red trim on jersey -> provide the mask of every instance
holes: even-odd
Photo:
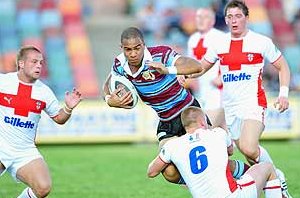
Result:
[[[238,184],[238,186],[242,188],[245,187],[255,184],[255,181],[253,180],[247,183],[242,184]]]
[[[170,164],[170,162],[167,162],[163,160],[159,155],[158,157],[162,162],[166,164]]]
[[[204,38],[201,38],[197,44],[198,45],[194,48],[193,49],[194,56],[198,59],[196,60],[201,60],[201,59],[206,52],[207,50],[208,49],[203,46]]]
[[[41,115],[41,111],[46,107],[46,103],[42,101],[34,99],[31,98],[32,88],[32,87],[33,86],[20,83],[19,84],[17,95],[9,94],[0,92],[0,105],[12,108],[14,108],[14,114],[17,115],[28,117],[29,112],[33,112]]]
[[[216,87],[221,91],[222,91],[223,87],[223,83],[220,83],[222,84]],[[221,79],[221,70],[219,66],[218,71],[218,79],[220,77]]]
[[[279,60],[282,56],[281,54],[275,61],[270,64],[273,64]]]
[[[233,177],[230,169],[229,162],[229,160],[226,168],[226,176],[231,193],[232,192],[233,192],[238,188],[237,185],[236,181]]]
[[[242,51],[243,47],[243,40],[231,40],[229,52],[228,53],[218,54],[220,61],[220,66],[228,66],[229,70],[229,71],[240,70],[241,70],[241,66],[242,64],[246,64],[250,66],[255,64],[262,63],[263,61],[263,56],[259,53],[248,52],[244,52]]]
[[[216,62],[211,62],[204,58],[204,60],[211,64],[214,64]]]
[[[280,186],[270,186],[268,187],[264,187],[263,190],[270,189],[268,190],[274,189],[278,189],[282,187]]]
[[[258,105],[263,107],[266,108],[267,106],[267,102],[265,93],[262,83],[263,79],[262,81],[262,70],[261,68],[258,78],[258,86],[257,95],[258,101]]]

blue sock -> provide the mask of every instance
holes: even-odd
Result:
[[[235,169],[233,175],[234,178],[236,179],[240,179],[241,176],[248,170],[249,166],[242,161],[240,160],[233,160],[235,163]]]

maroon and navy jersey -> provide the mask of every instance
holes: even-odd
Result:
[[[14,148],[23,149],[35,146],[35,142],[36,132],[41,115],[42,109],[51,117],[58,115],[60,107],[58,101],[50,88],[38,80],[34,83],[24,83],[19,80],[16,72],[12,73],[0,74],[0,143],[4,142]]]
[[[167,121],[172,119],[179,115],[181,111],[192,103],[194,99],[190,92],[180,85],[177,79],[176,75],[167,74],[169,75],[161,74],[155,70],[149,68],[146,63],[148,61],[152,61],[159,62],[163,63],[166,67],[174,66],[175,61],[181,56],[169,47],[165,46],[158,46],[154,47],[145,48],[143,62],[142,60],[142,65],[136,73],[132,74],[127,61],[123,53],[116,57],[112,69],[112,75],[120,75],[124,76],[130,80],[135,87],[142,101],[146,104],[150,106],[155,110],[162,121]]]

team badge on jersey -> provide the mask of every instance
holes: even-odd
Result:
[[[254,57],[254,55],[252,54],[248,54],[247,56],[249,61],[252,62]]]
[[[42,103],[39,101],[37,101],[36,104],[36,108],[38,111],[41,107]]]
[[[12,104],[11,103],[12,98],[10,97],[6,97],[5,95],[4,100],[6,100],[8,104]]]
[[[155,80],[155,75],[153,73],[152,74],[150,70],[148,70],[142,73],[142,77],[146,80]]]

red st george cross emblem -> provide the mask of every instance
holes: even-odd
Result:
[[[19,85],[17,95],[9,94],[0,92],[0,105],[12,108],[14,108],[14,114],[17,115],[28,117],[29,112],[33,112],[39,114],[40,114],[42,110],[46,107],[46,103],[42,101],[34,99],[31,98],[32,88],[32,86],[19,83]]]
[[[194,48],[193,49],[194,54],[197,59],[200,60],[201,60],[201,59],[206,52],[207,50],[208,49],[203,46],[204,38],[201,38],[198,43],[196,47]]]
[[[262,63],[263,62],[263,58],[261,54],[259,53],[246,52],[242,52],[243,42],[243,40],[236,40],[238,41],[232,40],[230,46],[229,52],[228,53],[220,54],[218,55],[220,59],[220,65],[223,66],[228,66],[229,70],[230,71],[237,70],[241,70],[241,65],[244,64],[249,65]]]

